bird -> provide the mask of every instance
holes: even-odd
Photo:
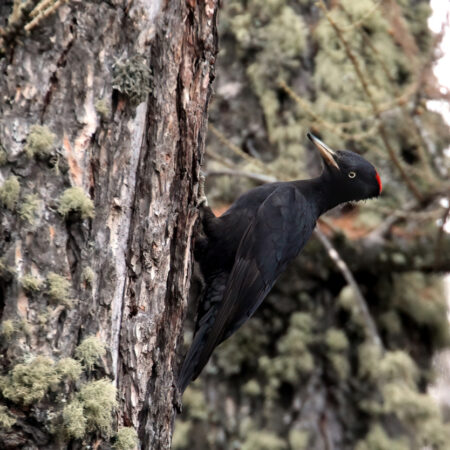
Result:
[[[269,292],[279,276],[300,252],[312,234],[318,219],[323,213],[340,204],[378,197],[382,191],[381,179],[375,167],[359,154],[346,150],[333,150],[317,137],[308,131],[307,136],[317,149],[323,161],[323,168],[320,176],[306,180],[268,183],[250,190],[239,197],[223,215],[217,218],[208,206],[201,207],[201,219],[204,237],[199,239],[195,247],[195,257],[199,264],[205,285],[203,297],[199,304],[193,340],[181,366],[177,381],[178,391],[182,395],[189,383],[198,377],[216,347],[240,328],[255,312]]]

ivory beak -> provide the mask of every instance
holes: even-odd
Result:
[[[307,136],[313,143],[316,146],[325,162],[329,165],[333,166],[339,170],[340,169],[335,159],[336,156],[336,152],[330,148],[324,143],[319,139],[309,132],[308,131]]]

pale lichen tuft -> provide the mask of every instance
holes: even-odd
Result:
[[[30,274],[27,274],[20,278],[20,283],[23,289],[28,292],[33,293],[31,292],[36,292],[40,290],[42,285],[42,280]]]
[[[100,115],[101,119],[105,120],[109,117],[111,113],[111,109],[108,103],[105,99],[98,99],[95,104],[95,108],[97,113]]]
[[[68,437],[76,439],[82,439],[86,432],[86,428],[87,420],[84,414],[83,405],[79,400],[75,399],[69,403],[64,407],[62,415],[63,419],[63,424],[64,430]]]
[[[88,383],[83,386],[79,394],[79,399],[83,406],[84,416],[86,418],[88,431],[99,431],[108,436],[111,434],[112,425],[113,419],[112,414],[117,406],[116,389],[109,379],[104,378],[99,380]]]
[[[94,205],[91,199],[87,195],[82,188],[78,187],[73,187],[66,189],[59,199],[59,203],[58,212],[66,218],[70,213],[79,213],[82,219],[93,218],[94,216]]]
[[[136,55],[126,60],[117,60],[113,67],[113,88],[120,92],[128,97],[132,105],[136,106],[144,101],[151,91],[150,81],[151,83],[151,72],[143,57],[139,55]]]
[[[138,438],[137,433],[135,429],[131,427],[123,427],[118,430],[116,437],[116,440],[113,446],[116,450],[132,450],[136,448],[138,443]]]
[[[53,302],[64,305],[68,307],[72,307],[72,300],[70,296],[71,283],[64,277],[53,272],[50,272],[47,276],[47,280],[48,286],[47,293]]]
[[[8,209],[12,211],[15,209],[20,193],[20,184],[16,176],[9,176],[0,188],[0,203],[4,205]]]
[[[18,364],[12,368],[9,374],[0,378],[0,390],[4,397],[16,403],[27,405],[38,402],[43,399],[48,390],[55,387],[60,382],[60,377],[55,368],[54,362],[51,358],[44,356],[38,356],[26,363]]]
[[[6,152],[6,151],[0,143],[0,166],[6,165],[8,156]]]
[[[71,381],[75,381],[79,379],[81,375],[82,371],[82,367],[79,361],[69,357],[60,359],[56,365],[56,369],[62,378],[66,378]]]
[[[25,198],[20,207],[18,213],[20,218],[25,221],[29,222],[31,225],[34,221],[36,212],[39,206],[40,201],[38,196],[34,194],[28,194]]]
[[[16,418],[12,415],[10,413],[7,407],[3,405],[0,405],[0,429],[7,431],[9,431],[16,422]]]
[[[0,332],[2,337],[6,340],[10,340],[16,330],[15,325],[13,320],[7,319],[9,320],[4,320],[1,324],[1,330]]]
[[[89,286],[91,286],[93,283],[95,279],[95,274],[91,267],[88,266],[84,268],[81,274],[81,278],[82,282]]]
[[[54,147],[56,136],[47,126],[42,126],[37,124],[32,126],[26,142],[25,149],[27,156],[31,158],[35,156],[45,157],[50,155]]]
[[[105,345],[95,336],[90,336],[85,338],[75,350],[75,357],[82,362],[85,367],[90,371],[98,360],[101,357],[106,354]]]

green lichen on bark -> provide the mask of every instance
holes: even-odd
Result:
[[[255,397],[260,395],[262,391],[261,387],[257,381],[253,379],[250,379],[243,387],[243,392],[247,395],[251,397]]]
[[[236,339],[233,341],[226,341],[222,347],[222,352],[218,355],[216,365],[222,370],[229,375],[240,372],[240,368],[244,361],[249,359],[251,355],[259,352],[261,348],[263,348],[267,340],[266,336],[261,332],[263,325],[260,321],[255,320],[247,324],[248,326],[242,329],[240,333],[236,335]]]
[[[88,286],[92,286],[93,283],[95,279],[95,273],[91,267],[90,266],[86,266],[83,270],[81,275],[81,279],[83,283],[84,283]]]
[[[22,333],[25,336],[31,336],[33,328],[32,323],[28,320],[25,318],[23,318],[17,322],[17,327],[18,331]]]
[[[66,218],[71,213],[78,213],[82,219],[94,218],[94,205],[91,199],[87,195],[82,188],[78,187],[72,187],[67,189],[66,189],[59,199],[59,203],[58,212]]]
[[[116,389],[109,379],[106,378],[82,384],[79,392],[75,394],[74,398],[65,406],[62,412],[62,416],[63,430],[64,434],[70,438],[81,439],[89,433],[99,432],[106,437],[110,437],[112,431],[113,417],[113,413],[117,406]]]
[[[297,119],[295,113],[284,110],[278,94],[279,88],[277,83],[281,80],[287,81],[301,65],[301,56],[306,47],[307,28],[302,16],[296,13],[293,7],[284,1],[276,1],[266,2],[258,0],[253,0],[244,5],[238,1],[232,1],[227,4],[226,10],[231,13],[226,14],[224,27],[232,33],[237,42],[238,53],[235,55],[245,61],[246,72],[251,89],[256,96],[263,112],[269,140],[283,156],[272,163],[271,167],[288,175],[297,174],[300,167],[299,163],[303,148],[298,138],[303,133],[304,129]]]
[[[132,105],[136,106],[143,102],[151,91],[151,71],[147,65],[144,58],[139,55],[135,55],[130,58],[116,61],[113,67],[113,88],[128,97]]]
[[[16,330],[16,327],[14,321],[10,319],[1,322],[1,326],[0,331],[1,336],[7,341],[11,339],[13,335]]]
[[[0,167],[6,164],[8,156],[6,151],[2,145],[0,143]]]
[[[73,300],[70,295],[71,291],[71,285],[70,281],[66,278],[51,271],[47,276],[47,294],[52,301],[57,304],[61,304],[65,306],[70,308],[73,304]]]
[[[69,438],[80,439],[84,437],[86,433],[87,420],[84,414],[83,404],[78,400],[73,400],[65,406],[62,413],[63,427],[65,433]]]
[[[9,374],[0,378],[0,391],[4,397],[16,403],[28,405],[38,402],[44,397],[49,390],[55,388],[60,381],[60,377],[55,368],[53,359],[45,356],[36,356],[26,363],[21,363],[14,366],[11,370]]]
[[[0,405],[0,430],[7,431],[9,431],[13,426],[16,422],[17,420],[10,412],[6,406],[2,405]]]
[[[132,450],[136,448],[138,443],[138,438],[137,433],[135,429],[131,427],[121,427],[117,432],[115,441],[112,447],[117,450]]]
[[[83,406],[84,415],[86,418],[86,429],[89,431],[99,431],[106,436],[110,436],[112,431],[113,417],[112,415],[117,406],[116,389],[110,380],[106,379],[99,380],[90,382],[83,385],[77,397]]]
[[[28,222],[30,224],[34,224],[35,216],[40,204],[39,196],[35,194],[27,194],[21,203],[18,213],[19,217],[24,221]]]
[[[105,344],[101,341],[95,336],[90,336],[85,338],[75,350],[75,357],[82,362],[85,368],[89,371],[91,371],[100,358],[106,354]]]
[[[21,285],[24,290],[30,293],[34,293],[39,292],[41,288],[43,283],[42,280],[37,277],[30,274],[25,274],[25,275],[21,277],[19,281]]]
[[[111,113],[111,109],[109,104],[107,100],[105,99],[98,99],[95,103],[95,109],[102,119],[105,120],[109,117]]]
[[[10,282],[15,277],[17,272],[14,266],[8,264],[5,260],[5,258],[0,258],[0,279],[2,279],[7,282]]]
[[[0,202],[3,206],[12,211],[15,210],[17,202],[18,202],[21,188],[17,177],[13,175],[8,177],[0,187]]]
[[[1,322],[0,332],[0,336],[7,342],[12,341],[19,337],[24,336],[30,336],[32,331],[32,325],[27,319],[23,318],[16,320],[8,319]]]
[[[29,158],[36,156],[44,158],[52,154],[55,145],[56,135],[50,131],[50,129],[46,126],[36,124],[31,127],[30,132],[28,135],[25,147],[25,151]]]
[[[61,359],[57,362],[56,369],[60,376],[71,381],[79,380],[82,373],[82,367],[79,361],[69,357]]]

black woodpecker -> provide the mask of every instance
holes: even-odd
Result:
[[[319,177],[307,180],[269,183],[251,190],[240,196],[221,217],[216,217],[208,207],[202,207],[202,219],[205,238],[199,240],[195,251],[205,282],[204,299],[200,302],[193,342],[185,358],[178,377],[178,387],[181,395],[190,382],[196,378],[208,361],[214,349],[243,325],[255,312],[289,262],[297,256],[310,237],[318,219],[323,213],[341,203],[372,198],[380,195],[382,188],[381,180],[374,166],[362,157],[351,151],[334,151],[316,137],[309,133],[308,137],[319,151],[324,163],[324,169]]]

